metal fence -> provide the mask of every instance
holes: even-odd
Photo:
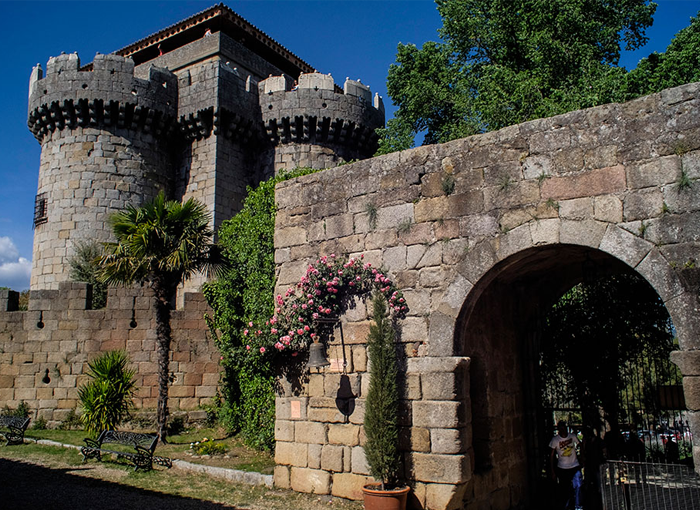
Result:
[[[604,510],[700,510],[700,477],[685,465],[618,461],[609,461],[600,467],[600,486]]]

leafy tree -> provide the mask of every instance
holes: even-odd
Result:
[[[171,337],[171,305],[176,295],[177,286],[199,271],[221,269],[218,247],[212,243],[213,233],[209,226],[210,217],[205,205],[191,198],[183,204],[167,200],[162,190],[155,199],[138,208],[128,205],[125,210],[114,215],[110,219],[117,242],[105,244],[106,254],[101,257],[99,280],[110,285],[130,285],[136,282],[147,283],[153,291],[156,327],[159,388],[157,410],[158,434],[164,443],[167,431],[168,405],[169,361]]]
[[[541,367],[545,400],[575,403],[584,413],[584,422],[593,427],[599,427],[600,409],[604,410],[605,420],[616,430],[625,410],[620,396],[631,379],[649,394],[638,396],[646,409],[654,411],[654,396],[650,391],[660,383],[652,370],[638,370],[638,363],[642,359],[656,363],[668,362],[669,353],[673,348],[673,330],[669,315],[662,301],[648,283],[639,276],[621,274],[577,285],[565,294],[553,307],[547,317],[543,334]]]
[[[87,364],[89,368],[87,374],[91,380],[80,387],[78,393],[83,409],[81,418],[87,432],[95,437],[105,430],[113,430],[125,419],[129,416],[129,412],[133,405],[132,399],[135,389],[134,375],[136,371],[127,368],[130,360],[125,351],[107,351]]]
[[[107,286],[98,280],[98,274],[100,270],[100,266],[99,261],[102,254],[102,247],[96,242],[79,242],[75,244],[75,255],[69,259],[70,269],[70,277],[75,281],[89,283],[92,287],[93,292],[92,309],[100,309],[105,307],[107,298]]]
[[[407,148],[406,132],[417,133],[425,130],[425,143],[437,143],[534,119],[627,98],[625,69],[617,67],[622,49],[634,50],[646,43],[645,31],[651,24],[656,4],[642,0],[436,0],[444,24],[439,32],[442,42],[429,42],[419,49],[413,45],[399,45],[396,63],[390,67],[387,84],[389,95],[399,108],[384,134],[380,149],[386,151],[388,147]]]
[[[397,355],[395,341],[396,333],[393,325],[387,315],[386,299],[379,293],[375,293],[373,300],[373,319],[367,341],[368,355],[371,367],[369,387],[365,405],[364,429],[367,439],[364,449],[371,475],[382,482],[381,490],[385,490],[386,485],[394,485],[398,478],[400,463],[398,429],[399,405]]]
[[[664,89],[688,83],[700,81],[700,16],[691,18],[691,24],[687,27],[678,32],[664,53],[653,53],[646,58],[641,60],[636,69],[630,72],[628,78],[630,91],[636,95],[644,95],[658,92]]]
[[[274,444],[274,380],[275,370],[268,357],[246,352],[243,331],[250,322],[262,324],[274,314],[275,263],[274,258],[274,232],[276,209],[274,190],[276,183],[315,171],[303,168],[290,173],[284,173],[262,182],[255,188],[249,188],[241,211],[230,220],[224,222],[219,230],[219,244],[229,267],[227,273],[215,281],[204,285],[203,291],[215,314],[210,323],[211,329],[220,331],[215,336],[223,357],[224,377],[222,408],[219,416],[229,429],[240,433],[247,445],[266,450],[272,449]]]

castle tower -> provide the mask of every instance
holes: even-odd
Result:
[[[34,222],[35,227],[31,289],[57,289],[60,282],[69,280],[69,262],[77,242],[90,240],[108,241],[112,233],[107,218],[129,203],[138,205],[154,197],[160,189],[171,192],[173,184],[169,170],[172,164],[167,148],[168,139],[176,128],[177,80],[169,71],[152,67],[147,79],[135,78],[133,60],[113,55],[96,55],[91,71],[80,70],[80,61],[77,54],[63,55],[49,59],[45,78],[39,65],[34,68],[30,81],[28,126],[42,146]]]
[[[377,94],[373,102],[370,88],[358,81],[347,79],[342,91],[336,87],[332,76],[319,73],[308,73],[299,75],[298,84],[293,84],[283,76],[271,77],[259,83],[260,107],[267,137],[273,147],[275,172],[292,169],[296,167],[329,168],[346,161],[371,157],[376,151],[378,138],[375,132],[376,128],[383,127],[385,115],[382,99]]]
[[[383,125],[385,112],[378,96],[373,103],[369,88],[357,81],[347,80],[343,91],[335,85],[331,76],[314,72],[312,67],[225,6],[217,5],[108,55],[97,55],[93,63],[82,67],[76,53],[50,59],[45,78],[39,65],[31,74],[28,125],[42,147],[35,217],[35,232],[31,289],[57,289],[60,282],[69,280],[69,262],[79,241],[111,241],[109,217],[129,204],[138,206],[154,197],[161,188],[175,200],[197,199],[210,209],[214,230],[240,210],[247,189],[278,171],[303,166],[327,168],[349,160],[367,158],[375,153],[377,137],[373,130]],[[190,280],[187,289],[195,291],[202,279]]]

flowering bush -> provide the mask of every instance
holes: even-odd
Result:
[[[408,308],[403,295],[383,272],[362,261],[364,257],[345,259],[332,254],[328,257],[324,256],[308,266],[306,273],[296,285],[287,289],[284,296],[280,295],[276,297],[276,313],[262,326],[256,326],[251,321],[243,332],[244,337],[251,338],[245,349],[262,353],[289,350],[293,355],[318,338],[324,326],[324,320],[337,319],[346,308],[353,297],[358,295],[365,296],[376,290],[385,296],[393,315],[404,318]]]

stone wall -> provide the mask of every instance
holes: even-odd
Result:
[[[127,289],[117,288],[110,289],[106,309],[90,310],[90,289],[86,284],[61,283],[58,290],[30,291],[29,311],[5,311],[16,307],[11,290],[0,291],[0,403],[14,409],[24,400],[31,408],[33,417],[43,417],[54,427],[79,405],[77,388],[86,381],[87,363],[101,352],[118,349],[125,349],[131,357],[131,367],[135,369],[137,393],[134,402],[138,410],[155,410],[158,392],[156,342],[153,305],[150,291],[144,288]],[[206,312],[211,312],[202,294],[185,293],[183,307],[172,312],[173,341],[171,347],[170,370],[173,378],[169,393],[170,412],[186,411],[201,415],[200,405],[209,402],[216,393],[219,381],[219,354],[212,340],[203,317]],[[43,380],[48,373],[49,383]]]
[[[623,104],[613,104],[526,123],[437,146],[427,146],[347,165],[278,184],[275,245],[280,291],[294,284],[318,255],[336,253],[361,254],[376,267],[383,266],[404,291],[411,312],[403,322],[400,341],[404,368],[402,430],[405,475],[413,486],[413,505],[431,509],[464,508],[507,509],[525,503],[534,491],[528,472],[537,464],[528,379],[527,347],[542,311],[564,290],[581,281],[588,260],[602,273],[635,272],[643,276],[664,301],[678,333],[681,349],[672,358],[682,368],[688,415],[696,438],[700,432],[699,368],[700,328],[698,289],[679,276],[678,267],[697,261],[700,245],[700,201],[696,190],[700,173],[700,84],[690,84]],[[337,339],[328,346],[331,368],[309,376],[300,389],[283,379],[277,401],[277,484],[297,490],[358,498],[361,485],[368,477],[363,452],[363,409],[367,383],[365,341],[369,326],[366,307],[361,305],[343,316],[345,350]],[[336,408],[339,389],[348,385],[354,396],[354,410],[347,418]],[[347,374],[341,374],[342,358],[348,361]],[[376,223],[369,220],[370,211],[376,211]],[[700,459],[700,445],[693,452]]]

